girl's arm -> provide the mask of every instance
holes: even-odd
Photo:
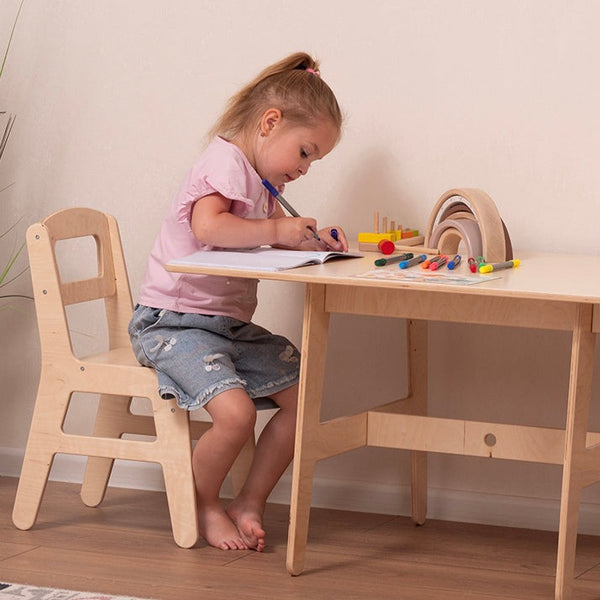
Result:
[[[280,206],[271,219],[247,219],[233,215],[229,212],[231,201],[218,194],[211,194],[202,198],[196,202],[192,210],[191,224],[192,230],[197,239],[205,244],[224,248],[243,248],[264,245],[280,245],[288,247],[299,247],[304,240],[314,239],[311,231],[308,227],[316,227],[316,220],[309,218],[285,217]]]

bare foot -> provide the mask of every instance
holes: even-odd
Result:
[[[244,550],[249,548],[243,539],[235,524],[229,517],[220,505],[216,506],[200,507],[198,511],[199,531],[202,536],[210,545],[223,550]]]
[[[262,526],[262,514],[260,511],[244,506],[242,502],[234,501],[227,509],[227,513],[236,526],[243,541],[249,549],[253,549],[259,552],[263,551],[265,547],[265,532]]]

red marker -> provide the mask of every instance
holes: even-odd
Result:
[[[431,258],[427,258],[421,265],[422,269],[426,269],[430,268],[430,265],[435,263],[436,262],[440,259],[440,255],[436,255]]]
[[[468,260],[469,267],[471,272],[474,273],[478,272],[477,271],[477,263],[474,257],[469,257]]]
[[[443,266],[447,262],[448,258],[446,255],[443,255],[439,257],[438,256],[437,260],[431,262],[429,267],[432,271],[437,269]]]

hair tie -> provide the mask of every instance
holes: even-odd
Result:
[[[311,73],[316,76],[319,77],[320,77],[320,72],[311,68],[306,68],[305,71]]]

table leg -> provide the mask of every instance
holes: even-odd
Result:
[[[591,329],[592,307],[581,305],[579,311],[578,322],[573,332],[566,429],[558,545],[555,596],[556,600],[570,600],[572,592],[574,575],[579,508],[581,495],[585,480],[586,439],[588,428],[589,410],[594,359],[595,336]]]
[[[325,289],[323,285],[307,284],[306,294],[303,332],[298,409],[290,513],[290,521],[287,552],[287,571],[293,575],[299,575],[303,570],[308,531],[314,469],[315,463],[320,457],[316,448],[317,444],[310,444],[318,435],[321,408],[329,323],[329,314],[325,312]]]
[[[410,414],[427,415],[428,383],[428,321],[418,321],[408,320],[407,325],[408,369],[408,395],[410,399]],[[423,525],[426,519],[427,509],[427,483],[428,463],[427,452],[417,451],[411,451],[411,488],[412,518],[416,525]]]
[[[287,568],[290,574],[298,575],[303,571],[309,521],[314,468],[317,461],[367,445],[367,411],[321,422],[321,408],[327,349],[329,322],[329,314],[325,309],[325,285],[307,284],[304,318],[296,433],[287,557]]]

